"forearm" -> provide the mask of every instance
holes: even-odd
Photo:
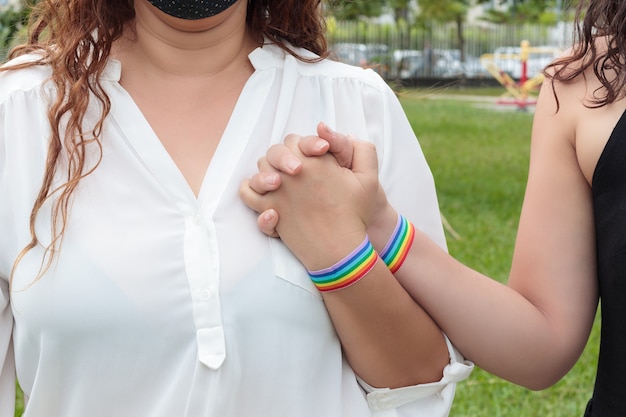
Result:
[[[532,388],[541,388],[557,381],[571,367],[577,356],[577,350],[571,342],[576,336],[567,332],[569,327],[563,314],[552,313],[558,309],[548,304],[544,306],[535,304],[515,290],[465,266],[454,259],[425,235],[418,230],[410,251],[402,266],[395,274],[396,279],[411,296],[425,309],[463,354],[483,369],[513,382]],[[392,207],[381,200],[373,220],[368,227],[368,234],[378,252],[387,243],[399,216]]]
[[[394,278],[380,259],[373,270],[354,285],[337,291],[324,293],[324,300],[342,344],[347,359],[357,374],[370,385],[378,387],[397,387],[437,381],[441,379],[443,369],[450,359],[442,332],[428,315],[415,302]]]
[[[441,330],[432,319],[411,297],[389,270],[383,261],[379,259],[375,269],[356,284],[339,291],[324,293],[324,299],[349,361],[357,373],[372,386],[385,387],[396,387],[436,381],[441,378],[443,369],[449,361],[448,350]],[[375,249],[380,252],[386,244],[396,227],[398,216],[380,191],[379,195],[376,220],[367,228],[368,236]]]
[[[570,369],[577,357],[577,349],[572,347],[572,334],[567,332],[568,326],[561,317],[532,303],[518,292],[467,267],[457,261],[418,231],[412,248],[403,266],[394,276],[411,295],[435,320],[465,357],[490,373],[532,389],[542,389],[556,382]]]

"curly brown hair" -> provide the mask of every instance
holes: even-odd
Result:
[[[57,95],[48,112],[51,135],[42,185],[31,212],[30,221],[31,240],[18,257],[15,263],[19,262],[23,255],[39,243],[34,227],[36,218],[44,203],[54,195],[52,210],[52,241],[46,249],[47,254],[38,277],[48,268],[61,244],[71,204],[71,198],[81,179],[93,172],[99,162],[93,167],[86,167],[86,146],[94,143],[101,149],[100,135],[105,119],[110,112],[111,104],[99,81],[109,58],[113,43],[122,36],[126,24],[134,18],[135,14],[132,0],[41,0],[32,7],[27,42],[14,48],[9,55],[9,59],[29,53],[37,53],[40,59],[23,64],[2,67],[0,71],[14,70],[34,65],[48,65],[52,71],[51,80],[56,87]],[[266,37],[297,58],[306,61],[314,61],[328,57],[328,51],[320,0],[248,0],[247,13],[247,23],[253,35],[260,45]],[[84,120],[90,97],[94,97],[102,110],[100,118],[94,126],[84,126]],[[53,190],[52,184],[62,159],[65,159],[65,184]],[[318,55],[317,59],[305,58],[294,52],[292,47],[302,47]],[[62,121],[66,121],[65,129],[61,127]]]
[[[619,0],[580,0],[576,7],[574,34],[574,47],[571,55],[557,60],[546,68],[554,72],[548,75],[553,81],[568,82],[582,75],[591,67],[602,86],[595,91],[594,97],[587,106],[592,107],[602,107],[615,101],[625,95],[626,73],[626,2]],[[597,46],[600,38],[606,39],[606,48]]]

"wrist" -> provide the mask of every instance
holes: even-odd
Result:
[[[371,271],[375,266],[379,259],[378,255],[367,236],[366,235],[359,245],[348,254],[332,265],[323,269],[313,270],[308,270],[309,276],[319,291],[324,292],[340,290],[356,283]]]
[[[398,271],[404,262],[414,241],[415,233],[415,227],[405,218],[401,214],[398,217],[396,226],[392,234],[387,243],[380,253],[380,257],[385,263],[391,272],[394,274]]]
[[[370,222],[367,229],[367,233],[373,245],[378,252],[382,251],[396,227],[399,215],[390,204],[387,203],[378,210]]]
[[[308,271],[320,270],[335,264],[344,258],[366,239],[370,240],[365,230],[360,230],[347,233],[338,233],[331,237],[319,241],[315,246],[311,245],[310,250],[300,256],[297,255],[300,259],[302,263]]]

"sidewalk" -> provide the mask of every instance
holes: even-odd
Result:
[[[468,95],[439,92],[435,92],[431,93],[426,93],[420,96],[426,99],[443,100],[450,100],[472,102],[478,106],[499,111],[525,111],[534,112],[535,108],[535,104],[534,99],[522,106],[515,102],[513,97],[504,95],[500,96],[488,96]]]

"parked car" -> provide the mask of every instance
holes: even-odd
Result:
[[[463,75],[463,69],[460,50],[456,49],[433,49],[430,51],[425,51],[427,55],[427,61],[431,63],[430,71],[430,75],[434,77],[447,78],[451,78],[458,77]],[[431,56],[428,58],[428,53]]]
[[[416,50],[393,50],[393,63],[391,73],[392,78],[407,79],[415,78],[423,76],[425,69],[425,64],[422,51]]]
[[[482,64],[480,58],[473,56],[466,56],[465,60],[462,64],[462,68],[463,74],[466,78],[476,79],[477,78],[489,78],[492,76],[489,72]]]
[[[428,49],[423,51],[417,50],[393,50],[393,67],[391,73],[393,77],[404,79],[426,77],[456,77],[463,74],[463,67],[460,58],[460,54],[458,50],[444,49]]]
[[[438,78],[455,78],[463,76],[469,78],[484,78],[490,76],[489,72],[482,66],[479,58],[470,56],[465,56],[465,61],[461,62],[460,51],[453,49],[435,49],[426,51],[414,50],[393,50],[393,64],[390,77],[402,79],[425,78],[431,77]]]
[[[365,68],[372,68],[385,78],[390,75],[392,58],[389,47],[384,44],[341,43],[337,43],[331,47],[331,56],[340,61],[352,65],[356,65]]]
[[[500,69],[505,72],[514,79],[519,80],[522,76],[522,52],[521,47],[507,46],[495,48],[493,55],[487,57]],[[544,46],[540,47],[531,47],[527,59],[527,67],[526,78],[532,78],[538,74],[559,55],[560,51],[557,47]]]

